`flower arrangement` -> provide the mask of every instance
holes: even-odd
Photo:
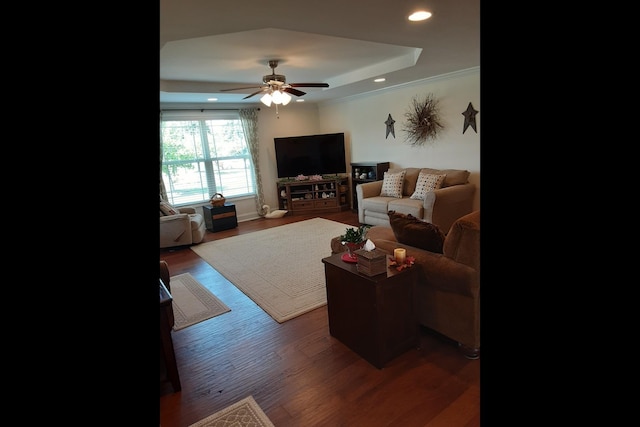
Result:
[[[317,175],[312,175],[309,179],[313,181],[316,181],[323,180],[323,176],[319,175],[315,174]]]
[[[307,177],[309,176],[302,175],[304,174],[300,174],[294,178],[296,179],[294,180],[298,181],[302,181],[310,179]]]
[[[415,257],[410,256],[406,256],[405,263],[399,266],[394,257],[389,257],[390,263],[389,262],[389,267],[395,267],[397,271],[401,271],[402,269],[412,267],[415,262]]]
[[[350,258],[356,261],[357,257],[355,251],[362,248],[366,242],[366,234],[368,230],[371,226],[367,225],[361,225],[357,228],[347,228],[345,234],[340,236],[341,243],[346,247]]]
[[[368,225],[361,225],[357,228],[347,228],[344,235],[340,236],[340,240],[344,243],[362,243],[366,242],[366,234],[368,229],[372,226]]]

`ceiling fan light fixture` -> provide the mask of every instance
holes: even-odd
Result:
[[[281,104],[286,105],[290,102],[292,98],[290,94],[300,97],[307,93],[298,89],[300,87],[305,87],[328,88],[330,84],[324,83],[295,83],[287,84],[285,75],[275,74],[275,69],[278,65],[279,60],[269,60],[269,66],[273,72],[269,75],[262,76],[264,85],[256,88],[257,90],[243,98],[243,100],[250,98],[261,93],[265,93],[259,100],[269,107],[273,104],[277,106]],[[240,87],[229,89],[219,89],[223,92],[239,90],[255,89],[251,87]],[[296,99],[299,102],[305,100]]]
[[[261,102],[268,107],[270,107],[272,102],[272,96],[268,93],[265,94],[265,95],[260,98]]]
[[[282,94],[283,93],[278,90],[274,90],[272,95],[272,99],[273,103],[277,104],[281,104],[283,100]]]

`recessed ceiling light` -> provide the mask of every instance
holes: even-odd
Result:
[[[296,102],[304,102],[304,99],[297,99]]]
[[[387,80],[384,78],[378,78],[373,80],[375,81],[373,82],[383,82]]]
[[[208,98],[207,101],[213,101],[211,102],[216,101],[219,99],[217,98]]]
[[[418,11],[413,13],[407,18],[411,21],[420,21],[425,20],[431,17],[432,13],[425,11]]]

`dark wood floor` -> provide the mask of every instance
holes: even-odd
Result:
[[[171,275],[189,272],[231,308],[229,312],[179,331],[172,333],[182,388],[180,392],[174,393],[169,382],[160,380],[160,423],[162,427],[185,427],[251,394],[276,427],[341,426],[384,426],[475,427],[480,425],[480,360],[468,360],[459,352],[454,343],[427,330],[422,331],[419,349],[411,350],[394,359],[382,371],[375,368],[329,334],[327,310],[325,306],[283,323],[278,323],[187,247],[160,251],[160,258],[168,262]],[[280,219],[261,219],[239,223],[238,228],[212,233],[207,231],[205,242],[252,232],[317,216],[286,216]],[[322,215],[321,217],[358,226],[357,214],[349,212]]]

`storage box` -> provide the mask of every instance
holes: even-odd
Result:
[[[387,253],[377,248],[371,251],[368,251],[364,249],[359,249],[353,252],[357,255],[357,268],[359,272],[368,276],[374,276],[380,274],[385,273],[387,269]]]
[[[213,206],[203,206],[203,211],[206,227],[209,231],[214,232],[225,230],[237,227],[237,218],[235,205],[230,203],[226,203],[222,206],[215,207]]]

